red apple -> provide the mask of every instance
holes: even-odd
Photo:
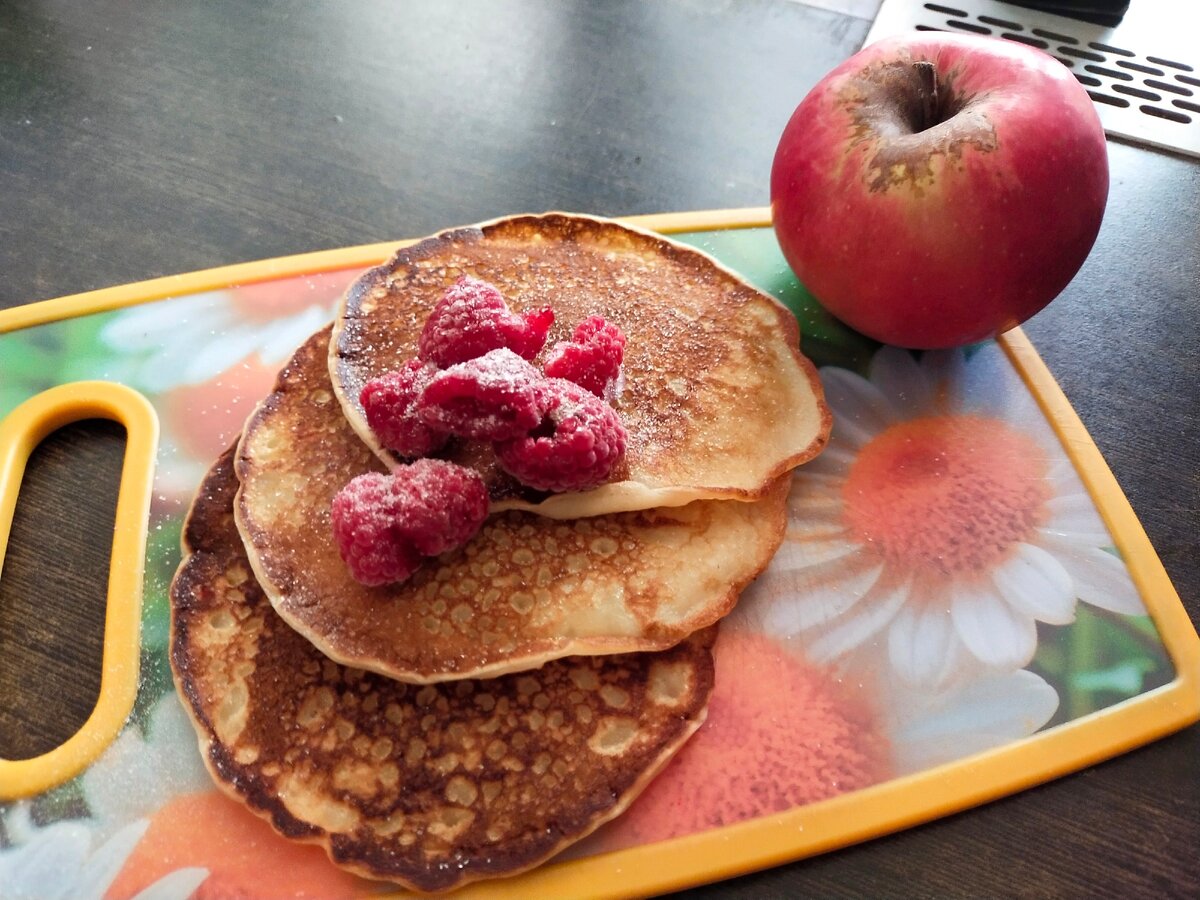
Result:
[[[1062,64],[1037,49],[1000,39],[915,31],[869,45],[826,76],[799,104],[780,139],[771,176],[771,202],[775,231],[784,254],[799,279],[830,312],[854,328],[881,341],[919,349],[959,346],[995,335],[1029,318],[1059,294],[1082,265],[1097,235],[1107,198],[1108,170],[1105,136],[1089,95]]]

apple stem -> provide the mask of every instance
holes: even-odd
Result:
[[[912,63],[918,77],[919,91],[921,102],[921,120],[919,132],[938,124],[937,113],[939,102],[936,69],[932,62],[921,60]]]

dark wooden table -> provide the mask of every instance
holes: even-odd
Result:
[[[506,213],[558,208],[613,214],[764,205],[774,143],[794,105],[823,73],[859,47],[870,23],[785,0],[579,2],[241,3],[223,0],[194,4],[9,0],[0,5],[0,307],[210,266],[409,236]],[[1026,328],[1122,483],[1195,621],[1200,620],[1200,567],[1196,534],[1200,504],[1200,163],[1112,142],[1113,181],[1107,218],[1093,254],[1066,292]],[[697,896],[1200,896],[1200,728],[1193,727],[1143,749],[985,807],[874,842],[695,891]],[[32,460],[0,590],[0,756],[25,756],[55,746],[85,718],[94,701],[111,503],[123,437],[117,428],[85,423],[49,439]]]

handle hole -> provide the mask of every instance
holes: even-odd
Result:
[[[99,696],[110,557],[126,435],[123,425],[106,419],[85,419],[55,430],[36,447],[26,465],[0,577],[0,741],[0,759],[28,759],[53,750],[77,732],[89,718]]]

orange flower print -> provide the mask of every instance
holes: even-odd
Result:
[[[870,654],[856,654],[833,665],[817,665],[804,658],[800,646],[756,632],[741,608],[723,627],[714,650],[716,669],[715,688],[704,725],[623,815],[607,826],[572,855],[601,852],[688,835],[829,799],[902,775],[966,756],[1033,733],[1051,718],[1058,706],[1057,692],[1038,675],[1026,671],[987,675],[943,692],[915,691],[893,682],[874,663]]]
[[[822,455],[796,472],[791,495],[789,533],[766,578],[747,593],[764,631],[801,638],[812,661],[824,664],[864,644],[880,643],[895,673],[907,683],[937,688],[973,669],[1015,671],[1030,663],[1037,646],[1037,622],[1059,625],[1072,622],[1078,601],[1121,614],[1140,615],[1146,612],[1125,566],[1111,550],[1113,542],[1084,487],[1045,420],[996,345],[984,345],[967,360],[961,351],[925,353],[919,363],[908,352],[884,347],[873,360],[869,379],[834,367],[820,373],[835,418],[830,444]]]
[[[757,817],[818,801],[885,780],[890,774],[890,749],[881,728],[879,713],[859,693],[843,687],[832,673],[790,655],[778,642],[761,634],[726,629],[715,644],[716,680],[705,724],[618,822],[634,843],[646,843]]]
[[[177,796],[153,817],[148,828],[105,895],[106,900],[133,898],[146,887],[174,870],[204,868],[210,873],[192,896],[196,900],[236,897],[245,900],[287,898],[312,898],[318,900],[361,897],[379,891],[380,885],[356,877],[334,866],[321,848],[282,838],[263,820],[238,803],[213,790]]]

